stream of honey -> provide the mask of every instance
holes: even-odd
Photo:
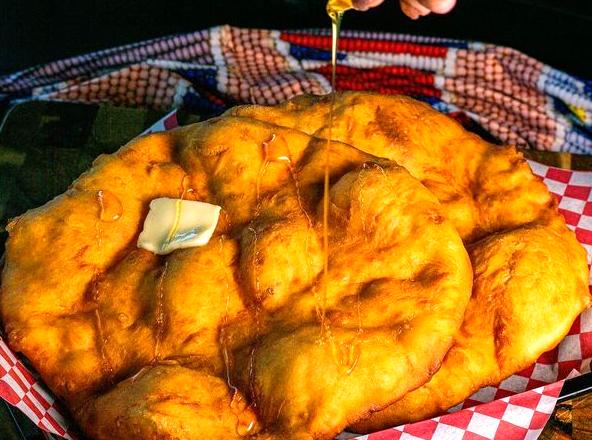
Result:
[[[326,308],[327,293],[329,278],[329,240],[328,236],[329,224],[329,200],[330,178],[330,157],[332,137],[334,105],[335,107],[337,51],[338,47],[339,35],[343,14],[348,10],[353,8],[352,0],[329,0],[326,7],[327,13],[331,21],[331,63],[332,67],[331,76],[331,90],[327,141],[325,149],[324,179],[323,200],[323,278],[322,297],[320,311],[320,318],[323,334],[329,331],[328,324],[325,318]]]
[[[336,94],[336,74],[338,45],[342,19],[345,12],[353,7],[352,0],[329,0],[326,9],[331,21],[331,90],[327,141],[325,151],[324,178],[323,214],[323,288],[321,310],[321,326],[324,333],[329,336],[333,357],[341,373],[349,376],[357,365],[360,355],[360,344],[357,337],[361,332],[361,326],[355,338],[345,343],[340,343],[332,337],[329,325],[325,318],[326,303],[329,278],[329,241],[328,237],[329,219],[330,160],[331,144],[333,137],[333,129]]]
[[[105,190],[98,190],[95,195],[99,210],[98,214],[98,218],[95,224],[97,248],[101,253],[103,242],[103,236],[104,234],[103,225],[115,222],[120,219],[123,213],[123,207],[121,201],[112,192]],[[95,267],[91,285],[92,291],[92,295],[91,299],[94,304],[94,317],[97,334],[97,344],[103,367],[109,381],[112,380],[114,372],[106,352],[107,339],[103,327],[99,304],[101,271],[98,267]]]
[[[353,8],[351,0],[329,0],[325,9],[331,21],[331,66],[331,87],[327,142],[325,149],[323,196],[323,288],[320,310],[321,329],[324,334],[330,337],[330,330],[325,318],[329,265],[329,239],[328,234],[329,222],[330,161],[334,108],[335,104],[337,52],[341,22],[344,12]],[[231,381],[230,367],[231,361],[226,345],[225,329],[228,322],[228,308],[229,296],[227,296],[226,313],[219,341],[223,347],[223,358],[226,370],[226,379],[232,394],[230,406],[237,419],[237,433],[241,436],[248,436],[254,428],[255,421],[247,410],[249,406],[239,393],[237,388]],[[287,166],[296,189],[299,205],[311,228],[312,222],[300,199],[300,189],[296,174],[293,169],[289,151],[286,146],[276,140],[276,134],[263,144],[265,157],[265,161],[257,180],[257,212],[260,208],[260,180],[270,162],[282,162]],[[156,331],[153,361],[161,362],[160,348],[164,321],[164,281],[168,267],[167,261],[159,275],[157,290]],[[108,191],[100,191],[96,194],[99,205],[99,218],[101,222],[115,222],[121,217],[123,209],[120,200]],[[333,342],[332,347],[334,357],[345,374],[350,374],[355,367],[360,355],[360,349],[358,344],[335,345]],[[168,245],[177,232],[181,216],[182,203],[187,193],[191,193],[194,189],[186,189],[186,174],[182,182],[182,193],[180,199],[176,201],[176,209],[174,221],[163,246]],[[101,343],[101,355],[109,370],[104,348],[104,338],[98,306],[96,312],[96,323]],[[254,384],[254,356],[255,346],[252,350],[249,363],[249,385]],[[148,369],[144,367],[131,378],[132,382],[137,381]],[[96,236],[100,248],[102,239],[102,231],[99,226]],[[222,256],[224,238],[220,235],[218,244]],[[259,296],[259,282],[255,266],[256,292]],[[254,237],[255,256],[256,254],[257,238],[255,229],[251,227]],[[229,284],[227,279],[226,286],[228,292]],[[254,395],[253,389],[250,394]]]

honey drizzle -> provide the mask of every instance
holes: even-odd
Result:
[[[173,239],[177,234],[182,214],[182,202],[185,198],[187,193],[191,194],[194,192],[193,188],[187,188],[186,184],[186,180],[190,177],[186,174],[182,177],[181,188],[181,193],[180,198],[175,201],[175,217],[172,225],[167,235],[167,237],[160,247],[163,252],[170,244]]]
[[[261,190],[260,188],[261,184],[261,180],[265,173],[269,164],[268,153],[268,148],[271,143],[275,141],[277,135],[273,132],[269,140],[263,142],[262,144],[264,160],[262,165],[260,165],[257,177],[256,186],[256,205],[255,216],[258,216],[261,208]]]
[[[317,314],[319,318],[321,326],[321,340],[325,336],[329,336],[332,341],[329,324],[326,318],[326,306],[329,278],[329,201],[330,179],[330,154],[332,138],[333,118],[336,94],[336,74],[338,42],[341,23],[343,15],[345,11],[352,8],[351,0],[328,0],[326,11],[331,21],[332,29],[331,63],[332,67],[331,78],[331,95],[329,113],[329,127],[328,136],[325,148],[325,155],[323,189],[323,222],[322,226],[323,232],[323,279],[322,293],[319,306],[317,303]]]
[[[251,263],[253,272],[255,276],[255,297],[257,305],[256,310],[258,313],[259,309],[259,301],[262,299],[260,293],[260,283],[259,272],[257,268],[257,261],[259,257],[259,252],[257,249],[258,236],[256,230],[251,224],[248,228],[249,232],[253,234],[253,257]]]
[[[116,221],[121,217],[122,209],[121,203],[117,197],[102,190],[96,191],[96,199],[99,205],[99,212],[98,216],[99,220],[95,222],[95,237],[97,244],[97,250],[101,251],[103,239],[103,234],[102,223]],[[103,369],[107,374],[109,382],[113,380],[113,368],[107,357],[106,348],[107,341],[103,327],[100,313],[99,298],[99,273],[95,265],[93,272],[93,276],[91,281],[92,291],[92,300],[94,304],[94,318],[97,334],[96,339]],[[107,194],[107,200],[104,199]]]
[[[312,220],[310,216],[306,210],[302,201],[299,181],[296,173],[292,165],[291,159],[286,164],[290,173],[294,185],[298,203],[300,210],[305,217],[307,222],[307,231],[305,243],[305,255],[308,256],[309,254],[310,245],[311,231],[313,231],[313,224]],[[312,271],[311,263],[310,258],[306,258],[306,271],[307,279],[310,279]]]
[[[181,184],[181,192],[180,199],[183,200],[187,199],[188,200],[193,199],[191,200],[197,201],[197,198],[195,190],[191,185],[191,176],[187,174],[184,174]]]
[[[146,375],[150,369],[148,366],[143,366],[132,376],[129,379],[132,384],[136,382]],[[124,382],[120,382],[117,386],[121,386]]]
[[[186,174],[184,174],[181,181],[181,193],[180,198],[183,199],[187,190],[186,181],[190,177]]]
[[[297,201],[301,212],[305,217],[310,231],[313,227],[312,219],[304,207],[302,199],[298,177],[291,159],[291,155],[288,147],[279,155],[274,155],[270,153],[271,145],[277,138],[276,134],[272,134],[271,138],[263,143],[265,162],[263,172],[264,173],[270,161],[276,161],[284,164],[288,170],[295,189]],[[308,235],[307,239],[305,251],[308,255],[309,242]],[[310,266],[309,271],[310,273]]]
[[[260,328],[260,299],[261,301],[260,289],[259,272],[257,268],[257,262],[258,256],[257,245],[258,239],[257,232],[254,226],[254,222],[259,215],[261,210],[261,180],[264,175],[269,163],[266,153],[267,149],[267,145],[275,140],[276,136],[273,133],[269,141],[264,141],[262,145],[264,152],[264,160],[258,171],[256,183],[256,203],[254,215],[249,224],[248,229],[253,235],[253,257],[251,263],[252,270],[255,278],[255,319],[258,332]]]
[[[219,338],[219,342],[222,349],[222,354],[225,367],[226,379],[228,387],[233,391],[233,400],[239,389],[232,383],[230,374],[231,362],[230,356],[228,350],[226,332],[226,328],[228,324],[229,314],[230,292],[230,284],[228,274],[225,270],[224,275],[226,291],[225,313],[223,319],[223,323],[220,329]],[[224,242],[224,234],[218,237],[218,251],[223,262],[224,260],[223,244]]]
[[[256,419],[253,414],[249,414],[251,407],[243,400],[243,396],[237,391],[235,391],[231,398],[230,407],[231,410],[237,419],[236,432],[239,436],[243,437],[249,435],[255,426],[256,422]]]
[[[249,407],[244,401],[237,387],[232,383],[230,370],[232,362],[228,348],[226,330],[229,318],[230,296],[230,284],[228,274],[225,270],[224,274],[226,293],[225,313],[223,319],[223,323],[220,328],[219,341],[222,351],[222,355],[225,367],[225,372],[227,385],[231,391],[231,399],[229,406],[231,410],[237,419],[236,428],[237,435],[244,436],[249,434],[255,426],[256,422],[255,418],[248,414]],[[221,258],[224,260],[223,244],[224,242],[224,235],[218,236],[218,250]]]
[[[166,274],[168,267],[168,261],[165,261],[163,269],[159,278],[157,289],[157,295],[156,314],[155,325],[156,329],[155,342],[153,358],[153,362],[157,362],[160,361],[160,345],[164,328],[164,287],[163,285]]]
[[[327,141],[325,151],[325,162],[323,196],[323,286],[321,306],[321,329],[329,339],[334,359],[340,372],[349,376],[357,366],[361,352],[360,342],[359,338],[362,332],[359,291],[356,298],[357,305],[358,330],[353,340],[343,344],[333,337],[329,324],[326,319],[326,306],[329,277],[329,242],[328,235],[329,223],[330,155],[331,144],[332,140],[336,94],[336,81],[337,51],[342,18],[345,11],[353,8],[352,0],[329,0],[327,4],[327,12],[331,21],[332,28],[331,65],[331,95],[329,111],[329,124]]]
[[[305,217],[306,218],[309,230],[312,230],[313,226],[312,220],[310,216],[304,207],[302,200],[299,181],[296,173],[293,167],[291,160],[289,160],[285,163],[288,169],[291,177],[294,184],[298,205],[300,210]],[[307,242],[306,251],[308,255],[308,234],[307,236]]]
[[[99,298],[98,280],[97,279],[98,275],[95,273],[92,280],[93,297],[93,301],[95,305],[94,313],[95,321],[95,325],[97,332],[97,341],[103,369],[108,375],[108,380],[111,381],[114,373],[113,368],[107,357],[106,348],[107,340],[103,329],[99,306],[98,302]]]
[[[161,246],[161,250],[165,250],[167,246],[169,246],[172,239],[177,234],[180,221],[182,213],[182,199],[177,199],[175,202],[175,218],[173,224],[170,229],[166,239]]]
[[[276,135],[272,134],[271,139],[263,142],[264,160],[259,169],[256,184],[256,205],[254,215],[247,228],[253,235],[253,255],[251,263],[252,269],[255,279],[254,317],[256,330],[255,342],[249,354],[248,369],[248,381],[249,393],[252,403],[252,408],[256,408],[255,392],[254,359],[255,351],[262,333],[261,310],[261,302],[259,272],[257,266],[258,253],[257,248],[258,236],[254,224],[260,213],[261,209],[261,180],[269,164],[266,153],[267,149],[267,145],[275,140]],[[255,423],[246,425],[242,420],[237,409],[232,407],[236,399],[243,400],[235,388],[231,403],[231,408],[238,419],[236,430],[240,436],[246,436],[252,429]]]
[[[223,362],[224,360],[225,368],[226,379],[228,387],[232,390],[233,396],[238,392],[238,388],[231,382],[230,367],[231,362],[226,341],[226,330],[223,326],[220,331],[220,335],[219,339],[222,346]]]
[[[99,204],[99,218],[101,222],[108,223],[117,221],[121,217],[123,213],[123,207],[120,200],[114,194],[109,191],[105,190],[98,190],[96,193],[96,197]]]
[[[249,392],[253,402],[253,408],[257,408],[255,397],[254,399],[256,389],[255,388],[255,353],[258,343],[258,341],[251,349],[250,356],[249,354],[248,372]]]

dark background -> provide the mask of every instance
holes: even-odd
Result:
[[[0,0],[0,74],[14,71],[43,62],[158,36],[189,31],[226,23],[243,27],[290,28],[327,27],[328,23],[324,10],[325,0],[179,0],[175,1],[137,0]],[[592,78],[592,0],[460,0],[456,10],[445,16],[430,16],[414,22],[402,15],[395,0],[386,0],[382,6],[366,13],[353,12],[346,15],[343,27],[347,29],[370,29],[397,32],[471,39],[511,46],[569,73]]]

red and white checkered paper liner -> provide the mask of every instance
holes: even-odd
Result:
[[[535,364],[523,371],[511,376],[496,386],[484,387],[443,416],[354,438],[360,440],[474,440],[481,439],[504,440],[529,440],[536,439],[544,427],[554,408],[565,378],[571,375],[589,372],[592,359],[592,309],[588,309],[577,318],[568,334],[556,348],[542,355]],[[4,340],[0,339],[0,397],[18,408],[43,430],[71,439],[76,439],[74,425],[60,409],[55,397],[23,364],[8,347]],[[533,173],[541,177],[549,189],[559,199],[559,208],[569,226],[588,253],[588,264],[592,263],[592,172],[564,170],[529,161]],[[172,129],[178,126],[176,112],[172,111],[143,134]],[[351,435],[341,434],[341,438],[351,438]]]

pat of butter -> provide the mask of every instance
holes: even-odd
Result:
[[[144,222],[143,229],[138,238],[137,246],[160,255],[168,254],[177,249],[202,246],[208,243],[217,225],[221,208],[222,207],[203,202],[168,198],[158,198],[151,201],[149,212]]]

